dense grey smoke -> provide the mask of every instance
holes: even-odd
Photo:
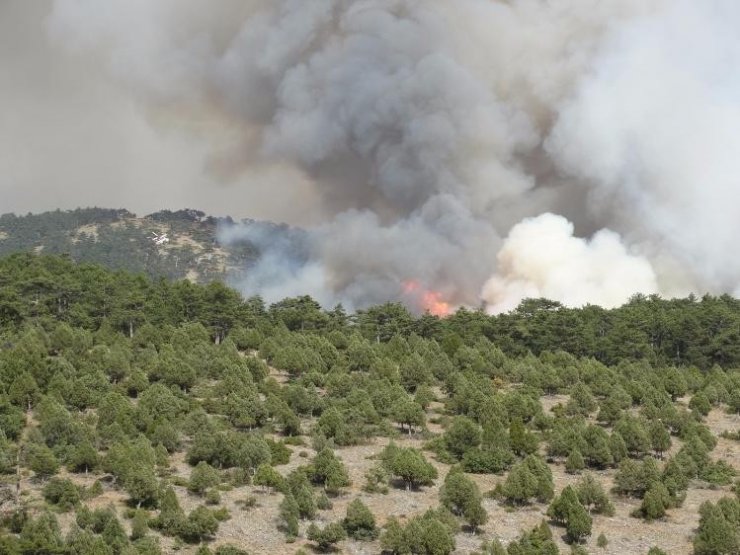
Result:
[[[740,80],[735,76],[740,57],[736,32],[740,10],[732,0],[456,0],[225,0],[215,3],[185,0],[57,0],[47,23],[50,40],[70,56],[96,65],[144,110],[153,127],[209,140],[204,166],[221,181],[238,182],[246,174],[281,176],[297,186],[274,207],[288,220],[323,222],[309,228],[304,260],[293,258],[282,243],[264,245],[266,255],[242,287],[271,299],[310,292],[326,305],[340,301],[352,307],[408,296],[408,282],[454,304],[478,305],[484,299],[494,311],[509,308],[523,295],[544,294],[570,304],[618,304],[635,292],[733,291],[740,283],[740,259],[727,260],[740,233],[737,140],[740,123]],[[255,237],[256,229],[244,228],[243,236]],[[421,309],[427,295],[414,295]]]

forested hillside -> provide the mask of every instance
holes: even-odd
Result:
[[[228,245],[219,244],[217,238],[218,228],[236,225],[231,218],[214,218],[196,210],[162,211],[142,217],[122,209],[85,208],[68,211],[57,211],[21,216],[6,214],[0,216],[0,256],[21,252],[66,255],[76,262],[87,262],[100,264],[110,269],[141,273],[156,278],[180,279],[184,278],[203,283],[216,279],[224,279],[228,276],[235,277],[257,259],[259,248],[247,241],[238,241]],[[270,223],[245,220],[242,224],[267,226],[268,232],[277,236],[285,231],[287,227]],[[158,246],[151,240],[154,233],[167,233],[171,241]]]
[[[16,254],[0,260],[0,553],[42,554],[273,553],[323,552],[444,554],[667,553],[730,554],[740,551],[740,488],[736,478],[740,457],[740,302],[728,296],[667,300],[638,297],[619,309],[568,309],[547,300],[527,300],[514,312],[496,317],[463,308],[444,320],[428,314],[416,318],[400,304],[386,304],[348,315],[340,305],[328,311],[306,296],[266,306],[259,297],[247,299],[220,283],[173,282],[71,261],[69,257]]]

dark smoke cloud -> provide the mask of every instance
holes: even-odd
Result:
[[[56,0],[46,25],[51,46],[73,67],[84,65],[116,100],[139,108],[127,113],[172,156],[162,166],[208,198],[211,205],[229,206],[286,221],[311,224],[305,240],[306,258],[296,258],[283,240],[264,245],[266,254],[241,287],[273,299],[289,294],[313,293],[324,305],[340,301],[353,307],[403,296],[403,282],[412,278],[455,303],[477,305],[482,297],[495,309],[505,309],[526,294],[547,294],[572,305],[594,300],[608,306],[622,302],[633,292],[731,291],[738,287],[740,267],[723,259],[739,233],[736,141],[740,84],[733,74],[739,58],[735,35],[740,12],[731,0],[555,0],[547,3],[536,0],[262,0],[209,3],[191,0]],[[134,179],[149,172],[145,156],[134,152],[129,159]],[[244,228],[241,235],[255,238],[255,228]]]

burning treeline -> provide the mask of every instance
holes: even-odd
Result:
[[[507,310],[526,296],[545,296],[570,304],[618,305],[634,293],[734,292],[740,283],[740,258],[727,256],[740,233],[737,141],[740,83],[733,70],[740,61],[734,38],[740,19],[740,8],[731,0],[557,0],[545,3],[534,0],[261,0],[208,3],[191,0],[122,1],[56,0],[47,22],[49,40],[114,83],[150,116],[151,125],[183,129],[208,152],[210,179],[242,186],[266,175],[297,183],[284,206],[287,220],[299,205],[316,216],[301,244],[261,237],[265,255],[240,287],[271,299],[309,293],[327,306],[340,301],[352,309],[391,299],[403,300],[420,310],[444,315],[457,305],[479,305],[483,299],[493,311]],[[256,230],[245,227],[241,235],[251,237]]]

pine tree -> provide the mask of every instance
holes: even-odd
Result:
[[[143,538],[147,535],[149,529],[148,520],[149,522],[149,517],[146,511],[140,509],[135,512],[132,521],[132,530],[130,538],[133,541]]]
[[[449,453],[459,460],[461,460],[465,452],[470,449],[477,447],[481,441],[481,431],[477,423],[466,417],[456,417],[452,422],[445,432],[444,437],[445,445]]]
[[[108,521],[102,533],[102,537],[107,545],[111,547],[115,553],[119,553],[128,545],[129,541],[121,524],[117,517],[114,514]]]
[[[28,520],[20,533],[20,544],[22,553],[57,553],[62,551],[63,545],[63,541],[59,527],[58,521],[54,515],[48,512],[44,512],[36,518],[32,520]]]
[[[360,499],[354,499],[347,508],[346,516],[342,523],[348,535],[354,539],[365,541],[372,541],[378,536],[374,515]]]
[[[283,500],[279,506],[280,527],[288,539],[292,539],[298,536],[299,528],[298,520],[300,515],[299,507],[295,499],[291,493],[286,493]]]
[[[591,534],[592,524],[592,519],[580,503],[571,508],[566,525],[566,533],[571,540],[578,543],[587,536]]]
[[[655,420],[648,426],[648,434],[652,450],[660,457],[662,458],[663,453],[669,450],[671,445],[671,439],[669,434],[662,422]]]
[[[45,445],[39,444],[33,444],[28,446],[28,453],[27,455],[29,468],[41,479],[45,479],[57,473],[60,465],[52,450]]]
[[[666,510],[670,505],[671,502],[669,493],[665,486],[659,482],[655,482],[645,494],[640,507],[638,511],[639,515],[649,521],[661,518],[665,516]]]
[[[563,489],[560,495],[554,499],[548,508],[547,514],[552,520],[561,525],[566,525],[570,515],[576,506],[580,504],[578,497],[575,490],[570,485]]]
[[[384,527],[380,540],[381,547],[384,552],[388,552],[396,554],[409,552],[407,550],[406,539],[403,528],[395,517],[391,515],[388,519]]]
[[[315,523],[312,523],[307,530],[307,538],[316,543],[319,550],[323,552],[329,551],[335,544],[345,539],[347,534],[341,524],[335,522],[326,525],[323,529],[318,527]]]
[[[611,517],[614,513],[614,508],[602,486],[591,474],[588,474],[580,480],[576,486],[576,491],[579,500],[584,507],[591,513],[599,514]]]
[[[577,448],[572,450],[566,460],[565,464],[565,468],[568,473],[577,474],[585,468],[585,463],[582,456],[580,451]]]
[[[406,485],[406,489],[410,490],[420,485],[430,485],[437,476],[437,472],[434,466],[427,461],[421,452],[411,448],[399,448],[388,463],[388,467],[392,474],[402,479]]]
[[[301,518],[308,519],[314,518],[317,509],[314,494],[309,482],[304,472],[298,470],[291,473],[286,481],[288,489],[293,495],[299,508],[299,514]]]
[[[275,468],[268,464],[263,464],[258,467],[253,480],[254,485],[260,486],[272,490],[280,490],[284,488],[285,482],[284,478],[275,469]]]
[[[175,492],[170,486],[165,491],[160,500],[160,513],[154,521],[154,525],[164,533],[170,535],[177,535],[185,520],[184,512],[181,508]]]
[[[214,536],[218,530],[219,523],[212,511],[203,506],[199,506],[190,513],[181,528],[179,534],[184,540],[191,542],[198,542]]]

